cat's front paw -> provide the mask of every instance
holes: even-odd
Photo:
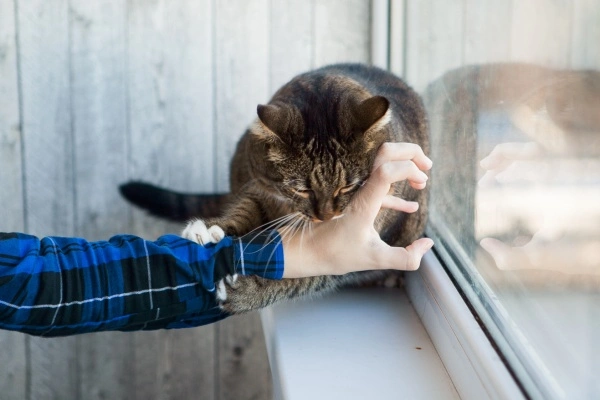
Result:
[[[222,228],[217,225],[213,225],[209,227],[207,227],[203,220],[198,219],[188,223],[182,234],[183,237],[187,239],[195,242],[199,244],[204,245],[210,243],[217,243],[225,237],[225,233]]]
[[[233,289],[237,286],[238,282],[238,274],[234,274],[232,275],[228,275],[223,279],[218,282],[216,286],[216,298],[220,305],[227,301],[228,295],[227,291],[229,287]]]
[[[260,278],[253,276],[241,276],[235,274],[227,276],[216,284],[216,299],[221,309],[226,312],[232,314],[239,314],[262,308],[268,305],[268,300],[266,300],[261,289]]]

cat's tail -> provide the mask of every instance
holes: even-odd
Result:
[[[221,215],[221,211],[226,201],[227,194],[194,194],[180,193],[161,188],[147,183],[136,181],[132,181],[119,186],[119,190],[123,197],[133,204],[148,211],[152,215],[176,221],[187,221],[195,217],[209,218]]]

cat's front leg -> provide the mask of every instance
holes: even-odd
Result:
[[[190,221],[182,233],[182,237],[195,242],[201,245],[205,245],[209,243],[217,243],[225,237],[225,231],[218,225],[212,225],[208,226],[203,220],[197,219],[196,220]],[[216,284],[217,289],[216,294],[217,300],[220,304],[227,297],[226,290],[226,285],[233,286],[237,284],[238,274],[234,274],[232,275],[228,275]]]
[[[281,301],[320,294],[334,290],[343,282],[343,278],[335,276],[323,276],[278,280],[266,279],[253,275],[236,275],[230,276],[218,283],[216,297],[221,309],[231,314],[238,314],[260,309]]]
[[[242,276],[237,274],[226,278],[217,284],[216,297],[221,309],[231,314],[237,314],[260,309],[282,301],[305,297],[312,297],[336,290],[339,286],[352,285],[360,286],[373,281],[382,280],[389,275],[391,271],[364,271],[335,276],[320,276],[300,278],[290,278],[278,280],[266,279],[253,275]]]
[[[238,314],[262,308],[267,306],[264,288],[264,284],[261,279],[255,276],[242,276],[236,275],[226,277],[217,284],[216,299],[221,309],[231,314]]]
[[[202,245],[210,243],[217,243],[225,237],[225,231],[218,225],[209,223],[209,227],[203,220],[197,219],[196,220],[190,221],[182,233],[182,237]]]
[[[217,243],[227,235],[234,236],[242,236],[268,221],[263,221],[263,211],[260,206],[260,202],[248,194],[239,196],[236,202],[230,205],[222,217],[210,218],[205,220],[197,219],[188,223],[181,236],[200,244]]]

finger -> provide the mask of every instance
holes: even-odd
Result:
[[[434,244],[433,240],[429,238],[422,238],[417,240],[410,245],[406,247],[406,249],[409,255],[405,269],[407,271],[413,271],[419,268],[422,258],[426,252],[432,248]]]
[[[430,250],[434,243],[432,239],[428,238],[422,238],[417,240],[405,248],[397,247],[389,247],[384,251],[379,251],[380,258],[378,261],[382,268],[383,269],[393,269],[407,271],[414,271],[418,269],[425,253]]]
[[[489,253],[494,260],[498,269],[503,270],[508,270],[515,269],[511,260],[513,253],[513,249],[503,242],[499,240],[491,238],[485,238],[480,241],[480,246]]]
[[[404,199],[390,195],[384,197],[382,202],[381,207],[391,209],[408,213],[412,213],[416,212],[419,208],[419,204],[417,202],[404,200]]]
[[[418,182],[410,181],[409,179],[409,185],[413,188],[417,190],[421,190],[425,188],[426,187],[426,183],[422,182]]]
[[[479,186],[483,188],[493,186],[496,182],[495,177],[497,173],[497,171],[493,170],[487,170],[482,177],[478,182],[478,186]]]
[[[506,162],[506,158],[502,154],[496,147],[492,151],[492,152],[480,161],[480,166],[485,169],[488,170],[496,169],[500,164]]]
[[[386,162],[392,161],[411,160],[416,164],[418,168],[424,171],[431,169],[433,162],[424,153],[422,149],[419,145],[411,143],[398,143],[386,142],[380,147],[374,163],[373,170],[377,169],[378,167]]]
[[[429,178],[426,173],[425,173],[418,168],[414,162],[410,161],[390,161],[383,164],[372,173],[371,176],[367,182],[373,184],[382,186],[380,190],[389,190],[388,186],[396,182],[408,180],[410,184],[420,187],[424,187]]]
[[[393,161],[380,165],[371,175],[364,186],[358,192],[350,205],[356,212],[355,218],[373,222],[381,207],[383,200],[388,194],[391,184],[398,181],[407,180],[420,184],[425,184],[428,178],[426,174],[418,169],[416,165],[411,161]]]
[[[483,169],[490,170],[501,170],[505,168],[515,161],[511,158],[505,157],[501,152],[497,152],[495,148],[489,155],[480,161],[480,165]]]
[[[485,169],[496,169],[508,160],[528,160],[534,158],[540,154],[540,150],[537,144],[533,142],[516,143],[514,142],[509,142],[505,143],[502,143],[496,146],[489,155],[480,161],[480,166]]]
[[[531,176],[531,174],[535,174],[536,168],[539,168],[539,165],[536,165],[531,162],[527,166],[527,162],[516,161],[511,165],[503,170],[498,172],[494,177],[496,182],[503,184],[511,183],[517,181],[527,181],[529,176]]]

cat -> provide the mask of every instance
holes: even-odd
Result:
[[[231,193],[227,195],[184,195],[138,182],[124,184],[120,190],[127,199],[163,217],[186,218],[195,217],[210,218],[189,222],[182,236],[198,242],[216,242],[225,235],[245,235],[270,222],[289,219],[288,224],[308,224],[331,220],[340,216],[354,194],[368,178],[379,147],[385,142],[407,142],[419,144],[425,153],[429,154],[428,124],[422,100],[405,82],[391,73],[375,67],[358,64],[335,64],[299,75],[278,90],[268,104],[256,107],[258,116],[239,141],[231,163],[230,179]],[[381,278],[385,271],[352,273],[342,276],[324,276],[294,279],[268,280],[255,276],[229,277],[218,286],[217,298],[224,311],[234,314],[262,308],[281,300],[331,291],[343,285],[354,284]],[[407,246],[423,234],[427,213],[427,189],[420,191],[413,189],[405,181],[393,185],[394,194],[408,200],[420,202],[419,210],[411,215],[382,208],[375,222],[375,227],[385,242],[397,246]],[[227,198],[228,202],[218,218],[218,203]]]

